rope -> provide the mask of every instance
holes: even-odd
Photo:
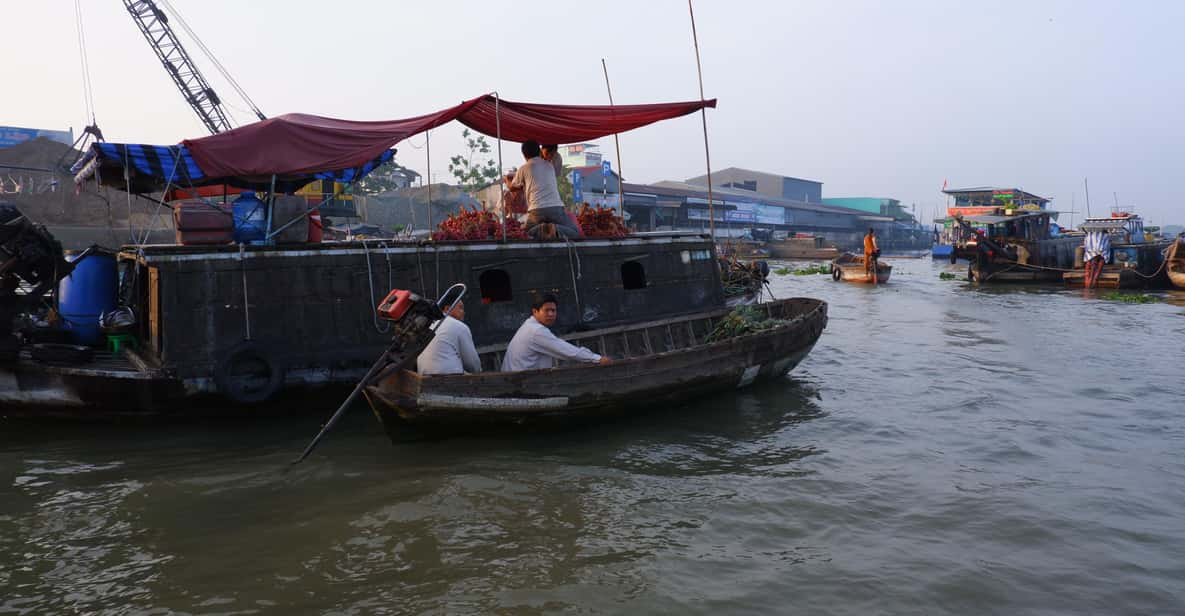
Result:
[[[581,268],[578,255],[573,244],[565,235],[564,239],[568,249],[569,262],[572,279],[573,290],[578,311],[581,316],[583,322],[583,309],[579,294],[577,280],[582,278]],[[573,259],[575,255],[575,262]]]
[[[89,62],[82,17],[80,0],[75,0],[76,28],[80,54],[80,60],[83,83],[84,104],[86,115],[90,118],[91,124],[95,124],[95,116],[92,81],[89,69]]]
[[[204,43],[188,25],[182,16],[171,4],[168,0],[159,0],[173,15],[177,21],[221,74],[250,107],[258,119],[262,120],[267,118],[244,90]]]
[[[373,290],[373,278],[370,255],[367,240],[362,240],[367,268],[370,303],[372,304],[372,320],[376,331],[381,334],[387,333],[390,328],[390,322],[384,322],[381,326],[377,314],[378,300],[376,300]],[[392,275],[390,257],[388,250],[389,246],[384,242],[378,242],[384,249],[386,255],[388,268],[388,289],[392,288]]]
[[[246,340],[251,340],[251,334],[249,308],[248,289],[245,265],[245,244],[239,243],[239,257],[241,265],[241,269],[243,290],[243,301],[245,322]]]

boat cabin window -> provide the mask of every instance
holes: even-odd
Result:
[[[630,261],[622,264],[621,269],[622,282],[624,289],[642,289],[647,287],[644,268],[642,264],[636,261]]]
[[[512,301],[512,294],[509,274],[505,270],[495,269],[491,269],[482,273],[479,278],[479,283],[483,304]]]

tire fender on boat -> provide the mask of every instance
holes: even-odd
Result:
[[[214,373],[214,380],[220,393],[235,402],[244,404],[262,402],[271,398],[279,391],[284,375],[280,365],[259,345],[251,341],[244,341],[230,349],[216,365]]]
[[[832,274],[833,280],[838,281],[842,280],[843,276],[842,269],[832,264]]]

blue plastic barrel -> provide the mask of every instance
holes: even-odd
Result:
[[[234,233],[234,240],[239,243],[246,243],[265,240],[266,235],[266,204],[256,197],[254,192],[244,191],[233,203]]]
[[[100,314],[113,310],[117,306],[118,278],[115,254],[99,251],[92,251],[77,262],[73,272],[59,283],[59,311],[78,344],[99,345],[103,339],[99,326]],[[73,263],[77,256],[72,255],[67,258]]]

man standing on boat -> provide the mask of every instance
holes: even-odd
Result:
[[[417,370],[421,375],[460,374],[467,372],[481,372],[481,365],[469,327],[464,323],[465,311],[463,302],[457,301],[455,305],[436,329],[434,337],[417,358]]]
[[[532,303],[532,314],[520,327],[508,345],[500,370],[506,372],[553,368],[558,360],[563,360],[605,364],[610,363],[610,359],[597,354],[585,348],[573,345],[559,338],[549,329],[556,322],[558,302],[553,294],[545,294]]]
[[[863,237],[865,274],[868,275],[875,270],[875,263],[878,258],[880,253],[875,236],[875,230],[870,227],[867,234]]]
[[[563,162],[562,157],[558,151],[558,144],[543,144],[541,147],[541,157],[551,164],[556,173],[557,179],[563,175]]]
[[[528,206],[527,231],[537,239],[542,232],[541,224],[548,223],[553,224],[557,234],[564,237],[579,237],[579,232],[572,225],[565,212],[558,190],[557,176],[552,164],[540,157],[540,146],[535,140],[528,140],[522,144],[522,152],[526,161],[507,182],[508,190],[522,190],[525,194]]]

